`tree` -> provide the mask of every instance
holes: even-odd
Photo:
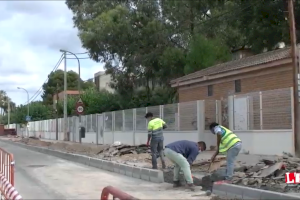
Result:
[[[48,80],[47,82],[43,84],[43,91],[44,91],[42,95],[43,102],[47,105],[53,105],[53,95],[56,94],[57,87],[58,85],[58,92],[62,92],[64,89],[64,71],[62,70],[56,70],[55,72],[51,72],[48,76]],[[78,90],[78,75],[76,72],[72,71],[68,71],[67,74],[67,89],[70,90]],[[90,82],[85,82],[80,79],[81,83],[82,89],[85,89],[92,86]]]
[[[229,48],[225,45],[223,45],[221,41],[216,39],[212,40],[209,40],[204,37],[200,35],[196,36],[189,46],[189,51],[186,58],[186,65],[184,69],[185,74],[188,74],[212,66],[216,64],[225,62],[229,60],[231,56],[230,57],[230,52]]]

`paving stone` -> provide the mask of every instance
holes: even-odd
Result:
[[[164,181],[163,172],[158,170],[149,170],[149,177],[151,182],[158,183],[163,183]]]
[[[119,167],[119,173],[125,175],[126,175],[126,165],[123,164],[119,164],[120,169]]]
[[[103,160],[98,159],[94,158],[91,158],[89,161],[89,165],[96,168],[103,169]]]
[[[126,166],[125,169],[125,175],[131,177],[133,177],[133,168],[135,167],[131,166]]]
[[[114,163],[113,166],[113,172],[118,173],[120,173],[120,164],[116,163]]]
[[[137,167],[134,167],[132,172],[132,174],[133,172],[132,177],[136,178],[141,179],[141,168]]]
[[[146,181],[150,181],[150,176],[149,178],[150,174],[150,170],[148,169],[142,168],[141,171],[141,179]]]

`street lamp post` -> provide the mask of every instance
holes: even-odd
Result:
[[[66,76],[67,71],[66,73],[66,53],[72,54],[77,60],[78,64],[78,86],[79,96],[81,96],[81,78],[80,80],[81,74],[80,61],[78,57],[73,53],[69,51],[65,50],[62,50],[61,48],[60,52],[64,53],[65,59],[65,74]],[[79,127],[81,127],[81,115],[79,115]],[[81,135],[79,132],[79,141],[81,144]],[[66,94],[66,90],[67,90],[65,87],[65,96]],[[65,126],[66,124],[67,118],[66,120],[65,118]],[[65,76],[65,83],[67,81]],[[66,130],[65,128],[65,132],[67,132]],[[66,108],[66,103],[65,106]]]
[[[19,87],[16,88],[19,89],[24,90],[27,94],[27,116],[29,116],[29,93],[28,92],[25,88]]]
[[[25,88],[19,87],[16,88],[19,89],[24,90],[27,94],[27,117],[29,117],[29,107],[30,105],[29,102],[30,104],[29,99],[29,93],[28,92]],[[28,136],[28,129],[26,126],[26,130]]]

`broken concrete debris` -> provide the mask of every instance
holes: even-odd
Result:
[[[270,160],[264,159],[255,165],[250,166],[244,165],[238,166],[235,168],[235,172],[232,181],[233,184],[241,185],[255,188],[275,191],[280,192],[299,192],[300,186],[294,184],[290,185],[285,183],[285,173],[289,172],[293,173],[294,172],[300,172],[300,159],[298,158],[288,156],[284,156],[279,158],[276,160]]]
[[[98,152],[98,154],[103,154],[105,158],[106,157],[110,157],[121,156],[127,154],[135,154],[146,153],[150,153],[150,149],[145,145],[134,146],[119,144],[121,145],[116,145],[110,146]]]

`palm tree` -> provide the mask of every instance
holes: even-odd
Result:
[[[1,90],[0,91],[0,107],[1,111],[0,113],[1,115],[5,115],[8,111],[8,103],[9,101],[10,105],[11,110],[14,110],[16,106],[14,102],[12,102],[10,98],[7,95],[5,91]]]
[[[4,90],[0,90],[0,107],[1,111],[0,114],[3,115],[5,114],[5,100],[7,96],[6,92]]]

